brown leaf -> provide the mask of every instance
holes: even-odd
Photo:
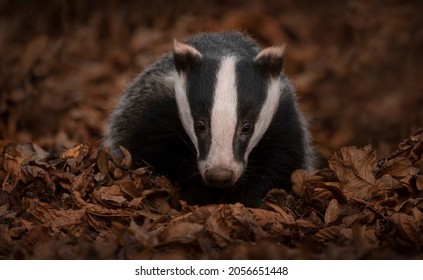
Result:
[[[313,197],[318,199],[327,200],[331,199],[332,197],[332,193],[328,190],[326,188],[316,187],[318,188],[314,188],[314,190]]]
[[[307,174],[309,174],[306,170],[300,169],[299,170],[295,170],[291,175],[291,181],[293,184],[292,188],[293,192],[299,195],[299,196],[303,196],[303,195],[305,192],[306,184],[305,186],[306,178]]]
[[[352,227],[353,242],[354,242],[356,249],[359,253],[359,255],[364,255],[375,248],[377,244],[377,238],[374,229],[366,229],[366,225],[361,224],[357,223],[354,223]]]
[[[2,184],[2,189],[3,191],[11,193],[18,183],[26,177],[23,171],[23,167],[30,162],[33,162],[45,165],[44,160],[48,154],[41,148],[34,144],[23,144],[21,145],[10,145],[7,147],[4,155],[5,159],[4,164],[4,168],[7,172],[7,175],[5,179]],[[40,170],[43,174],[44,172],[42,169],[38,167],[33,167]],[[9,178],[12,180],[9,183]]]
[[[410,152],[410,159],[414,161],[416,161],[422,158],[423,152],[423,133],[419,135],[416,135],[417,140],[416,138],[417,143],[414,146]]]
[[[9,231],[9,225],[1,223],[0,226],[0,253],[4,254],[4,252],[9,252],[13,247],[13,243],[12,238]]]
[[[100,149],[96,161],[98,167],[100,171],[103,176],[107,176],[109,173],[109,167],[107,154],[104,149]]]
[[[128,175],[123,177],[116,181],[115,182],[120,188],[122,192],[132,197],[133,198],[141,197],[144,190],[143,177],[141,176],[130,176]]]
[[[306,193],[308,187],[313,188],[319,183],[323,184],[323,178],[320,176],[316,175],[312,172],[307,170],[299,169],[300,170],[295,170],[291,175],[291,182],[293,183],[292,190],[301,197]]]
[[[172,223],[159,234],[160,240],[164,243],[180,243],[187,244],[193,242],[201,236],[204,229],[204,225],[196,223],[184,222],[180,222],[178,223]]]
[[[390,218],[390,219],[396,226],[401,232],[403,235],[413,242],[418,245],[423,245],[423,233],[420,226],[421,224],[421,220],[416,220],[414,216],[408,215],[404,213],[394,213]]]
[[[381,177],[382,178],[377,179],[375,183],[375,187],[376,189],[389,190],[395,190],[403,188],[400,182],[392,177],[391,175],[386,174]]]
[[[26,175],[22,178],[25,183],[32,181],[36,178],[41,178],[46,185],[48,187],[52,190],[56,189],[55,188],[55,184],[52,180],[48,172],[44,170],[44,169],[37,166],[25,165],[27,166],[22,167],[23,174]]]
[[[84,147],[83,143],[78,145],[65,151],[60,154],[62,155],[60,155],[62,159],[71,158],[78,158],[83,151],[82,150]]]
[[[36,199],[28,199],[29,205],[27,212],[34,216],[36,219],[42,223],[50,223],[52,227],[63,227],[80,224],[84,222],[85,209],[74,210],[72,209],[65,210],[61,210],[55,207],[51,204],[39,201]]]
[[[92,196],[94,200],[102,205],[111,207],[109,206],[125,207],[129,204],[127,200],[121,193],[115,194],[117,193],[113,191],[113,189],[117,189],[120,193],[120,189],[118,186],[113,186],[109,188],[101,188],[98,190],[93,190],[92,195]]]
[[[315,235],[316,238],[321,239],[325,241],[335,241],[339,239],[344,240],[351,240],[352,238],[352,230],[348,228],[344,228],[339,226],[330,226],[332,227],[327,227],[319,230]]]
[[[340,188],[340,183],[338,182],[325,182],[324,185],[319,185],[321,189],[322,188],[325,189],[331,192],[333,198],[337,199],[339,203],[345,203],[347,202],[347,198]]]
[[[160,243],[159,242],[158,238],[160,236],[153,232],[150,232],[149,229],[151,227],[151,223],[148,219],[144,222],[142,226],[139,226],[132,218],[129,226],[129,230],[132,234],[137,242],[141,244],[145,247],[150,248],[155,246]],[[165,228],[165,230],[160,233],[164,239],[169,240],[173,238],[175,238],[175,234],[172,238],[168,233]]]
[[[409,158],[402,157],[398,157],[393,159],[392,159],[383,165],[385,166],[379,171],[383,174],[388,174],[393,177],[403,178],[406,177],[410,177],[419,173],[420,169],[415,167],[414,167]]]
[[[335,221],[339,218],[340,212],[340,208],[337,200],[336,199],[332,199],[329,203],[329,204],[326,210],[324,220],[326,225],[327,225]]]
[[[285,235],[289,235],[291,232],[290,228],[287,225],[285,218],[279,213],[262,209],[250,209],[253,216],[256,224],[263,229],[272,236],[276,236],[279,234]]]
[[[402,203],[396,206],[394,209],[397,212],[402,212],[408,214],[410,213],[411,209],[413,209],[415,207],[423,207],[423,198],[410,198],[408,199]]]
[[[121,146],[119,146],[120,149],[123,155],[123,159],[122,157],[120,163],[124,168],[130,168],[132,164],[132,157],[130,153],[125,147]]]
[[[211,213],[206,222],[206,230],[220,247],[224,247],[231,243],[231,240],[238,239],[248,241],[250,241],[258,239],[268,235],[256,224],[254,217],[250,211],[241,204],[238,203],[234,205],[224,204],[218,205],[216,209]]]
[[[416,178],[416,188],[420,191],[422,191],[423,189],[423,175],[417,175]]]
[[[362,199],[367,199],[371,197],[371,191],[374,187],[375,182],[375,178],[373,171],[375,167],[376,159],[375,152],[368,146],[360,149],[356,147],[342,147],[339,151],[335,152],[329,160],[329,165],[331,169],[335,171],[341,183],[341,188],[345,195]]]
[[[279,206],[274,204],[270,202],[264,202],[277,213],[280,215],[282,223],[291,225],[295,224],[295,218],[291,215],[293,214],[289,214]]]
[[[376,181],[374,190],[372,192],[372,196],[375,200],[379,200],[380,205],[388,205],[395,206],[398,202],[398,196],[396,192],[395,191],[399,189],[403,189],[404,188],[402,184],[397,180],[386,174]]]

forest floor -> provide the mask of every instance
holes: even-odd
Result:
[[[278,258],[303,259],[423,259],[423,51],[423,3],[419,1],[329,1],[324,5],[311,1],[207,1],[203,3],[190,1],[102,1],[42,2],[0,0],[0,259],[249,259]],[[301,108],[309,121],[314,144],[319,155],[319,166],[315,172],[297,171],[292,174],[292,191],[272,190],[265,199],[263,208],[247,208],[240,204],[226,205],[191,206],[178,199],[177,188],[166,179],[145,168],[129,169],[130,155],[118,161],[99,147],[107,118],[120,95],[135,76],[171,49],[174,38],[183,40],[202,31],[241,30],[248,32],[263,46],[286,44],[285,72],[296,87]]]

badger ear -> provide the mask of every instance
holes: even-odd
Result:
[[[259,52],[254,59],[255,64],[262,73],[276,77],[282,72],[284,59],[285,45],[280,46],[275,46],[266,48]]]
[[[185,72],[190,68],[201,62],[202,56],[202,55],[198,50],[191,46],[180,42],[175,39],[174,42],[173,54],[175,67],[178,72]]]

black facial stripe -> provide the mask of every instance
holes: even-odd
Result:
[[[198,121],[203,121],[206,127],[206,132],[199,133],[199,131],[195,131],[198,141],[199,157],[200,161],[206,158],[211,146],[211,130],[210,123],[216,79],[216,74],[218,70],[220,61],[206,57],[203,57],[202,62],[190,71],[187,74],[187,87],[188,101],[190,105],[191,113],[194,120],[194,124]]]
[[[266,98],[267,92],[266,80],[264,78],[258,71],[254,65],[252,60],[241,60],[236,63],[237,85],[238,100],[237,109],[237,119],[238,117],[237,129],[234,137],[233,146],[235,160],[243,162],[245,153],[252,134],[244,135],[241,132],[243,124],[248,122],[254,125],[257,120],[262,107]]]

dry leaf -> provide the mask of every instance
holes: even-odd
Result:
[[[336,199],[332,199],[329,204],[326,210],[324,220],[326,225],[328,225],[338,219],[340,214],[340,207],[337,200]]]
[[[73,225],[77,225],[83,223],[84,221],[85,210],[83,209],[74,210],[72,209],[64,210],[58,209],[50,204],[39,201],[36,199],[28,199],[29,206],[27,211],[37,219],[41,222],[49,222],[52,227],[65,227]]]
[[[390,218],[390,219],[402,233],[402,234],[417,245],[423,245],[423,233],[421,227],[421,220],[417,220],[412,216],[408,215],[404,213],[394,213]]]
[[[423,189],[423,175],[418,175],[414,178],[416,178],[416,186],[417,190],[422,191]]]
[[[321,229],[315,234],[315,238],[321,239],[325,241],[335,241],[340,239],[343,240],[351,240],[352,238],[352,229],[345,228],[338,226],[332,226]]]
[[[291,175],[291,180],[293,184],[292,189],[294,192],[300,196],[303,196],[306,192],[308,187],[313,189],[313,188],[320,184],[323,184],[323,178],[320,176],[314,174],[313,172],[301,169],[297,170],[295,170]]]
[[[375,177],[373,173],[375,167],[376,159],[375,152],[368,146],[361,149],[354,147],[342,147],[339,151],[335,152],[329,160],[329,165],[331,169],[335,171],[341,183],[341,189],[346,196],[359,198],[362,199],[369,199],[371,196],[371,192],[374,187],[375,181]]]
[[[402,187],[401,182],[400,182],[392,177],[391,175],[386,174],[381,177],[381,178],[376,180],[375,184],[375,188],[381,190],[392,190],[401,189]]]
[[[266,206],[267,205],[280,215],[282,223],[286,224],[291,225],[295,224],[295,220],[292,214],[288,214],[287,212],[277,205],[274,204],[270,202],[266,202]]]
[[[210,217],[207,218],[206,225],[206,230],[220,247],[226,246],[234,239],[239,239],[249,241],[266,236],[266,234],[261,228],[256,225],[254,217],[250,211],[239,203],[233,205],[226,204],[218,205],[214,211],[210,213]]]
[[[178,223],[173,223],[168,226],[170,227],[165,228],[159,235],[161,242],[166,243],[177,243],[188,244],[195,241],[203,234],[204,227],[205,226],[197,223],[182,222]]]
[[[370,251],[375,249],[378,240],[374,230],[370,229],[370,230],[366,229],[366,225],[361,224],[357,223],[354,223],[352,227],[353,241],[358,252],[362,256],[366,254]]]

